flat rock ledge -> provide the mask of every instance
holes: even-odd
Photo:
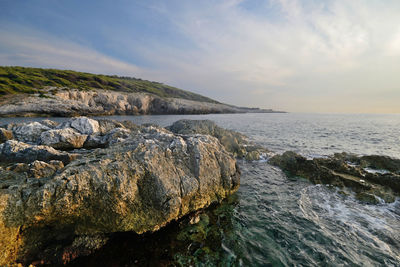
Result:
[[[220,201],[237,190],[240,182],[240,173],[233,154],[227,151],[217,138],[209,135],[197,134],[176,134],[162,128],[153,126],[137,126],[129,122],[97,120],[81,117],[71,119],[66,123],[60,124],[47,120],[39,123],[13,124],[1,126],[2,137],[0,147],[0,265],[23,264],[53,264],[66,263],[80,255],[88,254],[104,245],[110,233],[132,231],[139,234],[158,230],[170,222],[198,210]]]

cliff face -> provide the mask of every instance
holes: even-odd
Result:
[[[249,112],[247,110],[219,103],[202,102],[178,98],[163,98],[152,94],[119,92],[102,90],[81,91],[81,90],[72,89],[70,90],[47,91],[41,95],[23,95],[9,96],[7,100],[0,103],[0,116],[29,116],[42,115],[65,116],[88,115],[128,115],[151,114],[196,114],[219,113],[238,113]]]

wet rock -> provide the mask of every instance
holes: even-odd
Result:
[[[47,162],[53,160],[59,160],[66,164],[77,158],[80,155],[63,152],[58,151],[51,147],[40,145],[41,146],[32,145],[21,142],[14,140],[10,140],[0,145],[0,161],[6,163],[18,162],[23,163],[30,163],[36,160],[44,161]]]
[[[13,129],[14,135],[17,140],[21,142],[33,144],[37,144],[38,140],[43,132],[50,130],[50,128],[38,122],[31,122],[33,123],[24,124]]]
[[[360,165],[365,168],[368,167],[374,169],[381,169],[398,174],[400,174],[400,159],[397,159],[386,156],[374,155],[370,155],[368,156],[364,156],[360,157]]]
[[[377,202],[370,196],[378,197],[389,203],[395,201],[395,196],[400,195],[400,175],[391,172],[382,174],[380,173],[368,173],[359,165],[354,165],[362,162],[368,156],[358,157],[354,155],[344,153],[335,155],[327,158],[317,158],[309,160],[302,156],[290,151],[273,157],[269,161],[270,164],[280,167],[291,176],[297,176],[306,178],[315,183],[329,184],[340,187],[348,187],[357,193],[357,197],[364,202],[373,203]],[[385,157],[385,162],[391,160]],[[396,163],[396,159],[391,159]]]
[[[81,148],[87,139],[87,135],[81,134],[71,128],[64,128],[62,129],[56,129],[47,131],[42,133],[40,137],[40,144],[50,146],[57,149],[65,150],[77,148]]]
[[[3,128],[0,128],[0,143],[4,143],[5,141],[13,139],[13,135],[12,131],[7,130]]]
[[[379,204],[380,202],[378,198],[373,194],[365,192],[361,192],[356,195],[356,198],[362,202],[369,204]]]

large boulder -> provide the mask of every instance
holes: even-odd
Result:
[[[32,123],[24,124],[18,126],[13,129],[14,135],[17,140],[21,142],[33,144],[36,144],[39,138],[43,131],[44,132],[50,130],[50,128],[38,122],[30,122]]]
[[[87,135],[81,134],[71,128],[65,128],[63,129],[56,129],[47,131],[42,133],[40,137],[40,144],[50,146],[57,149],[68,150],[68,149],[81,148],[87,139]]]
[[[96,120],[91,119],[86,117],[76,117],[78,118],[73,118],[61,124],[56,128],[60,129],[67,128],[72,128],[82,134],[87,135],[93,134],[99,132],[100,130],[99,122]]]
[[[8,141],[0,145],[0,162],[5,163],[19,162],[24,163],[30,163],[36,160],[44,161],[59,160],[66,164],[77,158],[80,155],[55,150],[54,148],[42,145],[38,146],[28,144],[14,140],[8,140]]]
[[[172,221],[180,218],[189,213],[206,207],[212,203],[220,201],[239,188],[239,171],[234,157],[228,153],[216,138],[204,135],[176,135],[166,130],[156,127],[143,127],[138,134],[132,135],[122,143],[116,143],[105,149],[97,149],[83,157],[72,162],[64,168],[53,174],[46,171],[47,179],[10,179],[14,184],[0,191],[0,265],[16,262],[27,264],[40,259],[49,264],[53,264],[63,258],[70,258],[71,252],[59,243],[72,246],[80,240],[98,240],[98,236],[115,232],[133,231],[139,234],[150,231],[154,231]],[[23,150],[32,148],[27,144],[11,143],[15,145],[24,146]],[[48,165],[38,162],[38,171],[42,167],[48,169]],[[1,147],[0,151],[11,151],[12,149]],[[18,151],[8,152],[15,156]]]

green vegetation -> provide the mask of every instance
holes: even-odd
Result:
[[[87,90],[100,89],[117,91],[150,93],[162,97],[172,97],[207,102],[217,103],[215,100],[190,92],[156,82],[149,81],[135,78],[93,74],[66,70],[17,67],[0,67],[0,96],[9,94],[30,93],[42,93],[42,89],[49,86],[63,88],[74,88],[82,90]]]

